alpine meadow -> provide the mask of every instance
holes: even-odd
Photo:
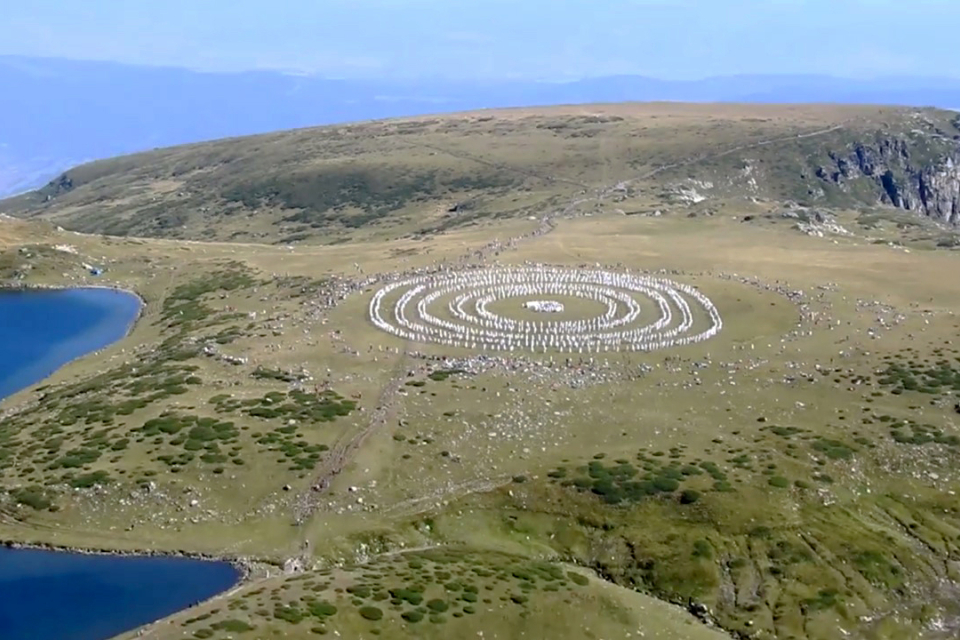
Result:
[[[66,366],[0,404],[0,539],[10,544],[111,553],[177,554],[228,559],[245,570],[238,587],[121,638],[174,639],[364,638],[765,639],[791,640],[956,638],[960,631],[960,290],[953,281],[960,244],[960,119],[954,112],[924,108],[815,105],[625,103],[490,110],[326,126],[173,147],[78,165],[35,191],[0,201],[0,276],[6,289],[112,286],[139,294],[144,310],[126,338]]]

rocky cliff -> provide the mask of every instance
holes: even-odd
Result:
[[[922,214],[938,221],[960,226],[960,136],[954,132],[915,130],[905,133],[877,132],[873,141],[855,143],[842,152],[829,152],[829,161],[816,167],[815,175],[824,183],[838,188],[847,193],[856,193],[861,200],[872,192],[879,202]]]

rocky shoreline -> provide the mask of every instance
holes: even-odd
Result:
[[[127,334],[131,333],[141,317],[146,306],[146,301],[137,291],[116,285],[96,284],[86,284],[68,285],[52,284],[3,281],[0,285],[0,292],[49,291],[62,291],[88,289],[102,289],[130,295],[138,299],[139,303],[138,313],[128,329]]]
[[[135,297],[139,302],[136,314],[125,330],[124,336],[121,340],[128,337],[134,332],[142,318],[147,305],[143,297],[136,291],[118,286],[82,284],[78,286],[19,282],[13,283],[6,281],[0,283],[0,292],[51,291],[63,291],[87,289],[104,289],[122,293]],[[30,402],[19,406],[0,411],[0,419],[4,418],[19,412]],[[97,350],[86,353],[82,357],[88,357],[114,345],[115,343]],[[58,370],[71,363],[66,362],[59,366]],[[7,399],[0,396],[0,403]],[[20,391],[28,391],[29,388]]]
[[[136,315],[127,327],[123,338],[131,335],[142,318],[147,305],[146,301],[137,291],[116,285],[94,284],[66,285],[35,283],[17,282],[0,282],[0,292],[49,291],[63,291],[89,289],[103,289],[125,294],[135,297],[139,303]],[[95,351],[84,355],[90,355],[97,352]]]
[[[149,550],[124,550],[96,548],[78,548],[50,543],[17,541],[0,539],[0,547],[8,549],[21,550],[33,550],[94,556],[179,558],[210,562],[228,563],[238,570],[240,577],[235,587],[248,581],[255,573],[257,565],[273,565],[273,563],[241,556],[232,556],[211,554],[198,552]]]

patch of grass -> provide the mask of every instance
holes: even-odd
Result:
[[[99,485],[107,484],[112,481],[109,473],[102,470],[92,472],[72,478],[69,483],[72,488],[88,488]]]
[[[790,481],[786,478],[782,476],[773,476],[768,479],[768,485],[778,488],[788,488],[790,485]]]
[[[225,631],[229,633],[244,633],[254,631],[256,627],[244,621],[235,619],[229,619],[212,624],[212,629]]]
[[[577,468],[572,477],[565,467],[558,468],[546,474],[549,480],[584,492],[589,491],[598,496],[607,504],[634,503],[662,494],[671,494],[677,491],[685,480],[700,474],[700,470],[692,465],[683,465],[677,460],[662,464],[658,459],[643,457],[644,473],[625,460],[615,462],[609,466],[604,464],[597,454],[587,465]],[[707,470],[720,476],[725,477],[716,466],[708,466]],[[688,494],[689,499],[695,494]]]
[[[273,617],[279,620],[285,621],[291,624],[299,624],[305,617],[303,611],[297,607],[291,606],[277,605],[273,612]]]
[[[468,373],[464,370],[459,368],[452,368],[448,369],[445,369],[434,371],[427,376],[432,380],[438,382],[446,381],[449,377],[456,375],[462,375]]]
[[[50,509],[53,505],[51,494],[41,486],[35,485],[15,489],[10,492],[11,497],[15,503],[29,507],[34,510],[41,511]]]
[[[917,446],[922,446],[928,444],[939,444],[954,447],[960,446],[960,437],[953,434],[946,434],[942,429],[930,424],[919,424],[909,420],[894,423],[891,427],[890,434],[894,441],[900,444],[907,444]]]
[[[267,380],[288,383],[298,382],[303,378],[299,375],[278,369],[269,369],[259,365],[251,374],[252,377],[259,380]]]
[[[842,459],[844,460],[852,458],[857,449],[852,446],[837,440],[825,438],[818,438],[810,445],[813,449],[824,454],[829,458],[834,459]]]
[[[583,575],[573,572],[568,572],[567,577],[574,583],[580,586],[585,586],[589,584],[589,579]]]
[[[815,597],[806,599],[801,602],[804,608],[811,611],[820,611],[833,608],[839,604],[839,595],[837,591],[832,589],[820,590]]]
[[[692,557],[701,558],[708,560],[713,559],[713,547],[705,540],[696,540],[693,545]]]

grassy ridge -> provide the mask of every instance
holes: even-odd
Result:
[[[40,216],[81,231],[122,235],[267,242],[332,242],[442,231],[482,221],[554,212],[578,193],[609,189],[622,181],[633,180],[606,209],[653,210],[685,202],[693,192],[719,200],[749,196],[840,207],[877,204],[884,193],[878,182],[857,179],[843,185],[815,178],[816,170],[851,152],[855,145],[904,139],[919,166],[931,166],[943,159],[954,127],[950,113],[927,110],[918,121],[917,110],[826,106],[671,105],[639,104],[488,112],[317,128],[179,147],[79,166],[37,192],[0,204],[0,209],[20,216]],[[656,180],[643,178],[663,167]]]

